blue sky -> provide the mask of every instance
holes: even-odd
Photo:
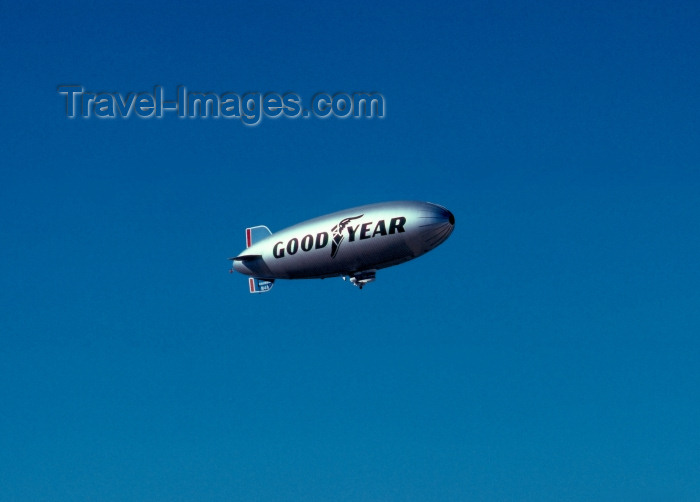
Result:
[[[344,500],[696,500],[700,489],[700,292],[700,144],[698,116],[700,101],[700,9],[696,2],[465,3],[459,6],[354,3],[350,5],[205,3],[93,4],[7,4],[0,22],[3,104],[0,182],[0,303],[0,500]],[[280,281],[268,295],[249,295],[244,276],[228,274],[228,258],[243,249],[245,226],[265,224],[274,231],[314,216],[361,204],[398,199],[429,200],[446,206],[456,215],[456,230],[442,246],[415,261],[378,272],[376,281],[361,291],[339,280]],[[141,92],[161,84],[172,96],[179,84],[200,92],[295,92],[307,100],[317,92],[380,91],[388,103],[384,120],[264,119],[258,127],[214,119],[67,119],[59,84],[79,84],[92,91]]]

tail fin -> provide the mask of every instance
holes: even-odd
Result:
[[[246,228],[246,248],[250,247],[254,242],[257,242],[273,234],[266,226],[262,225],[258,226]]]
[[[273,234],[266,226],[261,225],[258,226],[246,228],[246,248],[251,247],[254,243],[264,239]],[[250,293],[262,293],[270,291],[274,284],[274,279],[269,280],[251,277],[249,279],[249,289]]]
[[[274,284],[274,279],[268,280],[257,278],[249,277],[249,289],[250,293],[262,293],[267,292],[271,290]]]

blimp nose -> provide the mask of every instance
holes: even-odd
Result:
[[[437,220],[443,223],[448,223],[453,226],[455,223],[455,218],[452,212],[446,208],[440,205],[429,202],[430,208],[429,212],[432,212],[432,216]]]
[[[444,224],[449,223],[450,227],[455,225],[455,218],[453,213],[445,207],[434,204],[435,208],[437,209],[437,213],[435,215],[436,219],[440,220],[440,222]]]
[[[425,251],[432,249],[446,240],[451,234],[454,228],[455,220],[453,213],[444,207],[436,204],[429,203],[425,208],[420,217],[421,222],[420,231],[423,241]]]

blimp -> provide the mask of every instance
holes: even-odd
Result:
[[[341,277],[361,289],[368,283],[374,281],[378,270],[403,263],[425,254],[445,241],[453,231],[456,218],[448,209],[435,203],[418,201],[394,201],[359,206],[314,218],[273,233],[264,224],[245,229],[246,248],[239,254],[231,258],[233,270],[248,276],[249,293],[262,293],[270,291],[277,279],[318,279]]]

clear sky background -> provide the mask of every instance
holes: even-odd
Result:
[[[2,108],[0,174],[0,501],[242,500],[247,501],[700,500],[700,7],[697,2],[585,2],[475,2],[396,4],[124,2],[110,4],[5,2],[0,22]],[[229,258],[244,249],[244,227],[264,223],[274,231],[311,217],[357,205],[395,199],[427,200],[447,206],[456,216],[455,232],[443,245],[419,259],[378,273],[376,281],[361,291],[340,280],[281,281],[266,295],[249,295],[245,276],[228,274]],[[296,92],[307,100],[317,92],[377,91],[387,98],[385,120],[264,119],[257,128],[226,120],[67,119],[59,84],[79,84],[92,91],[139,92],[161,84],[172,97],[178,84],[210,92]]]

